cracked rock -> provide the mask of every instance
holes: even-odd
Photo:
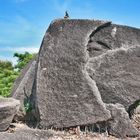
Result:
[[[95,82],[89,76],[86,70],[86,64],[89,58],[86,50],[88,46],[85,46],[86,42],[85,38],[87,38],[87,34],[97,27],[106,25],[107,24],[100,21],[96,21],[74,20],[58,20],[53,23],[49,28],[44,38],[39,55],[37,77],[36,85],[37,89],[36,92],[36,96],[38,100],[38,107],[40,115],[40,125],[43,127],[66,127],[96,123],[97,121],[101,121],[106,120],[110,118],[110,114],[108,110],[107,111],[104,103],[103,103],[99,92]],[[58,30],[63,26],[63,32]],[[47,69],[44,71],[44,67]]]
[[[82,125],[86,125],[109,120],[115,113],[121,116],[121,112],[123,113],[122,118],[115,118],[120,122],[126,119],[125,125],[132,129],[132,126],[128,126],[129,120],[126,111],[135,101],[140,99],[140,30],[135,28],[112,24],[109,22],[90,20],[83,20],[69,19],[71,20],[60,19],[51,23],[43,39],[42,43],[35,66],[31,66],[22,76],[15,86],[15,89],[13,93],[14,97],[23,101],[23,97],[24,85],[28,85],[25,88],[28,92],[35,109],[34,113],[37,118],[37,126],[42,129],[56,127],[61,128]],[[115,129],[110,129],[113,135],[120,135],[120,131],[116,122]],[[118,105],[109,105],[113,109],[106,108],[106,104],[114,103],[122,104],[126,109],[122,108]],[[126,129],[125,133],[123,136],[127,135],[129,131]],[[130,132],[131,135],[134,128]],[[28,78],[26,79],[27,74]],[[118,129],[118,131],[114,130]]]
[[[19,100],[18,100],[11,98],[6,98],[0,97],[0,132],[3,131],[4,131],[8,128],[14,117],[19,109],[20,104]]]
[[[138,46],[134,46],[130,48],[120,48],[112,50],[110,50],[96,57],[92,57],[88,63],[87,65],[87,69],[90,76],[91,78],[95,80],[98,88],[101,94],[102,98],[105,103],[119,103],[125,106],[126,109],[128,109],[130,105],[134,103],[136,100],[140,99],[140,89],[139,91],[140,85],[140,70],[139,72],[140,66],[140,56],[139,58],[140,51],[140,47]]]

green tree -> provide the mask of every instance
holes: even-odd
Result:
[[[0,61],[0,95],[5,97],[9,96],[11,89],[12,86],[19,73],[19,72],[14,70],[14,67],[13,67],[11,62],[7,61]]]
[[[12,63],[8,61],[4,61],[0,60],[0,69],[8,69],[13,70],[13,68]]]
[[[14,57],[17,57],[18,58],[17,62],[18,62],[15,66],[16,69],[18,69],[18,71],[21,71],[30,60],[34,58],[32,57],[35,57],[36,54],[31,54],[28,52],[23,53],[25,54],[14,53]]]
[[[32,58],[36,55],[35,54],[31,54],[27,52],[26,52],[23,54],[16,53],[15,52],[14,57],[17,57],[18,58],[17,63],[14,68],[14,66],[13,66],[11,62],[7,61],[1,61],[0,59],[0,95],[6,97],[10,95],[13,84],[15,80],[18,76],[20,73],[20,72],[31,59],[34,59]]]

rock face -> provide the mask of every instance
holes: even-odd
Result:
[[[12,121],[14,116],[17,112],[19,110],[20,102],[18,100],[11,98],[4,98],[0,97],[0,132],[3,131],[5,131],[9,126]]]
[[[119,129],[117,123],[115,129],[110,129],[112,132],[121,137],[120,130],[124,128],[132,128],[131,135],[136,135],[136,131],[133,131],[134,129],[125,111],[136,101],[140,99],[140,30],[135,28],[112,24],[108,22],[89,20],[71,20],[63,19],[54,21],[50,26],[45,35],[38,55],[38,60],[30,65],[25,71],[15,87],[13,91],[14,97],[23,101],[23,92],[24,87],[29,94],[34,107],[35,116],[39,124],[40,128],[60,127],[67,127],[81,125],[92,124],[98,122],[110,120],[112,115],[113,116],[117,115],[116,120],[122,123],[126,118],[126,124],[124,121],[122,128]],[[110,103],[114,104],[118,103],[126,107],[122,109],[119,105],[110,105]],[[130,132],[126,129],[124,136],[125,136]]]
[[[36,65],[36,61],[37,57],[35,58],[31,61],[29,63],[22,71],[20,75],[16,80],[13,87],[11,94],[12,97],[16,99],[20,100],[21,104],[20,105],[20,109],[16,115],[14,119],[16,120],[14,121],[25,121],[26,117],[25,119],[26,113],[24,108],[24,104],[26,100],[34,100],[30,98],[32,98],[34,79],[35,80]]]
[[[103,26],[109,23],[103,22],[98,21],[94,22],[79,20],[75,21],[75,20],[66,21],[68,20],[64,20],[62,21],[57,21],[52,24],[49,28],[43,41],[40,51],[38,63],[37,79],[36,86],[37,87],[36,94],[40,116],[41,125],[45,126],[62,127],[68,127],[78,125],[82,125],[94,123],[100,121],[106,120],[110,118],[109,110],[106,110],[105,105],[102,101],[100,94],[95,82],[89,76],[86,70],[86,65],[89,59],[89,57],[86,48],[87,39],[88,35],[91,30],[95,30],[95,27]]]
[[[139,62],[140,42],[140,30],[138,29],[124,26],[116,25],[113,24],[109,26],[101,29],[97,31],[97,32],[90,35],[88,44],[87,45],[90,57],[90,59],[88,62],[87,66],[87,70],[90,76],[96,83],[101,95],[102,99],[105,103],[119,103],[125,106],[126,110],[128,110],[129,106],[133,104],[136,101],[140,99],[140,93],[139,89],[140,85],[139,81],[140,79],[139,66],[140,60]]]
[[[91,57],[87,65],[87,69],[89,74],[92,79],[94,79],[101,94],[103,101],[107,103],[119,103],[124,105],[126,109],[137,100],[140,99],[140,89],[139,91],[140,84],[139,79],[140,81],[140,74],[139,69],[140,59],[139,55],[140,51],[140,30],[121,26],[113,25],[111,26],[103,29],[98,32],[92,36],[90,38],[90,43],[87,44],[90,45],[91,51],[89,51]],[[115,30],[117,32],[114,32],[114,36],[112,36],[112,32]],[[99,49],[102,47],[101,51]],[[95,52],[93,53],[91,55],[91,52]],[[98,46],[96,45],[98,42]],[[100,48],[99,46],[100,43]]]

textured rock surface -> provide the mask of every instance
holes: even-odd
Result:
[[[22,71],[20,75],[16,80],[13,87],[11,95],[14,98],[20,100],[21,103],[20,108],[20,109],[15,117],[15,120],[18,121],[25,120],[25,116],[24,101],[28,99],[29,100],[30,100],[32,93],[34,81],[35,76],[36,64],[36,58],[29,62],[29,63]],[[32,98],[31,100],[33,100]]]
[[[87,38],[90,32],[94,31],[97,27],[102,26],[106,26],[111,23],[98,21],[78,20],[58,20],[53,23],[49,28],[45,36],[40,50],[39,57],[37,76],[37,83],[36,87],[37,87],[36,95],[38,102],[38,108],[40,113],[40,117],[41,125],[51,127],[51,126],[58,127],[68,127],[72,126],[89,124],[109,119],[110,115],[108,110],[106,110],[105,105],[102,101],[101,97],[95,82],[89,76],[86,70],[86,64],[89,58],[86,48]]]
[[[20,102],[18,100],[11,98],[4,98],[0,97],[0,131],[5,131],[9,126],[12,121],[14,116],[17,112],[19,110]]]
[[[88,45],[90,49],[89,48],[90,59],[87,65],[87,69],[89,74],[92,79],[94,79],[101,94],[103,101],[107,103],[118,103],[123,104],[128,110],[129,105],[133,104],[136,100],[140,99],[140,89],[139,91],[140,85],[140,71],[139,73],[140,65],[140,59],[139,55],[140,51],[140,30],[134,28],[122,26],[114,25],[112,25],[105,28],[102,28],[101,30],[90,36]]]
[[[110,134],[120,138],[121,136],[121,138],[132,137],[136,137],[140,134],[139,133],[135,127],[133,126],[131,121],[128,115],[128,114],[125,109],[121,104],[108,104],[107,107],[108,111],[109,109],[111,113],[111,119],[108,124],[109,125],[108,130]]]
[[[3,140],[50,140],[48,139],[52,136],[51,132],[47,131],[40,130],[34,129],[30,129],[27,127],[28,128],[24,128],[20,127],[22,128],[18,128],[12,132],[11,133],[7,132],[0,133],[0,139]]]
[[[67,127],[79,125],[93,124],[94,123],[110,119],[111,114],[115,113],[117,115],[115,119],[121,122],[125,120],[124,125],[131,128],[134,127],[127,125],[130,121],[124,109],[117,105],[110,105],[111,109],[107,108],[105,104],[116,103],[122,104],[125,108],[127,110],[135,101],[140,99],[140,30],[135,28],[112,24],[108,22],[89,20],[57,20],[52,23],[46,33],[43,40],[38,57],[37,63],[32,63],[29,67],[25,69],[22,75],[17,82],[13,91],[14,97],[22,101],[25,96],[23,92],[24,86],[25,86],[28,95],[30,96],[36,110],[37,118],[40,124],[40,128],[59,127]],[[122,137],[127,135],[130,132],[130,135],[136,135],[136,131],[126,129]],[[112,130],[112,134],[117,135],[120,133],[117,122],[116,127]],[[118,132],[114,130],[118,129]]]

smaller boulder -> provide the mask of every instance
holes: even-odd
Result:
[[[20,101],[12,98],[6,98],[0,97],[0,132],[3,131],[5,131],[9,126],[12,121],[14,116],[17,112],[19,109],[20,105]]]
[[[133,137],[135,137],[139,135],[139,134],[138,130],[134,127],[130,119],[128,114],[125,109],[123,105],[116,103],[118,104],[108,104],[106,105],[108,110],[109,110],[111,114],[111,118],[108,123],[108,128],[109,134],[113,135],[120,138]]]
[[[20,100],[20,108],[18,112],[14,118],[15,123],[16,122],[21,122],[19,121],[25,122],[26,120],[26,116],[25,105],[24,105],[27,100],[30,102],[31,102],[31,99],[29,99],[34,97],[31,95],[33,91],[32,92],[32,88],[35,89],[33,86],[34,82],[35,72],[36,66],[36,62],[37,56],[31,60],[25,67],[21,72],[19,77],[15,80],[14,85],[11,92],[11,97],[16,98],[14,99]],[[33,98],[32,100],[34,100]]]

